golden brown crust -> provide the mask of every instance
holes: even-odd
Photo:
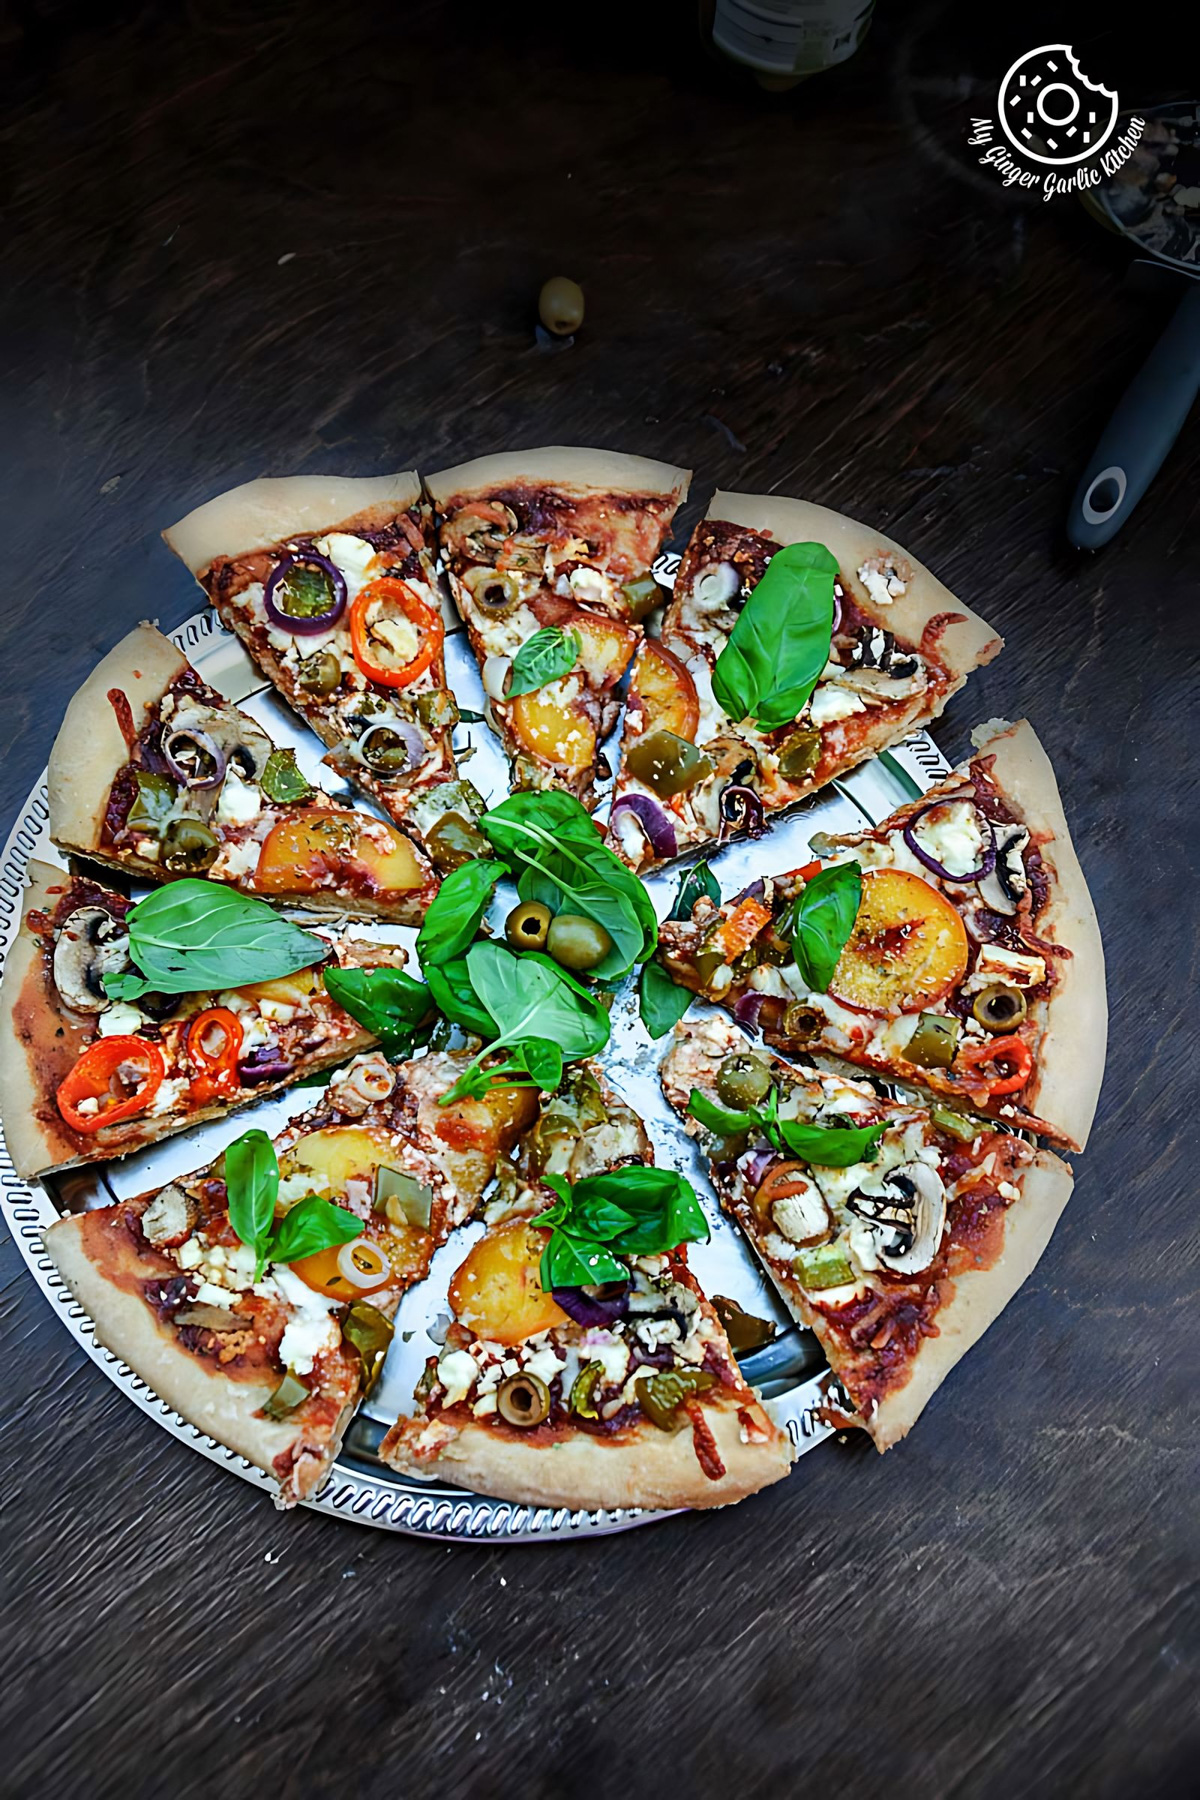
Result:
[[[8,950],[0,993],[0,1110],[7,1147],[18,1175],[26,1180],[53,1166],[68,1166],[72,1156],[65,1138],[57,1137],[37,1115],[46,1098],[39,1089],[30,1057],[18,1029],[16,1013],[19,999],[42,954],[39,938],[25,926],[29,913],[39,908],[52,908],[56,897],[52,889],[66,886],[70,879],[66,872],[34,859],[28,866],[30,884],[23,896],[21,925]],[[60,1162],[66,1152],[67,1163]]]
[[[237,556],[272,546],[287,537],[331,531],[352,518],[368,523],[364,515],[377,514],[381,524],[415,504],[420,496],[420,478],[414,470],[367,479],[310,475],[256,479],[226,492],[201,505],[163,533],[164,539],[199,579],[217,556]]]
[[[1051,877],[1049,904],[1037,920],[1038,934],[1070,950],[1070,957],[1056,963],[1057,981],[1046,1008],[1047,1022],[1038,1052],[1035,1074],[1020,1102],[1060,1131],[1070,1146],[1083,1150],[1096,1108],[1106,1062],[1107,1004],[1103,948],[1094,907],[1073,845],[1051,764],[1030,723],[994,720],[972,733],[976,756],[992,757],[992,774],[998,788],[1031,831]]]
[[[1004,642],[988,623],[955,597],[930,571],[890,538],[849,517],[812,503],[780,496],[716,492],[705,516],[773,536],[780,543],[815,541],[824,544],[833,555],[856,603],[906,642],[919,644],[929,622],[943,614],[960,615],[938,638],[936,654],[951,676],[950,690],[940,697],[939,711],[973,669],[994,659]],[[905,592],[883,607],[876,605],[859,578],[859,569],[879,557],[895,558],[905,577]]]
[[[453,497],[515,483],[545,483],[568,490],[575,488],[672,496],[678,505],[686,496],[692,471],[646,458],[612,451],[570,446],[549,446],[520,451],[507,451],[486,455],[424,477],[426,489],[438,507]]]
[[[356,1404],[352,1398],[344,1408],[328,1441],[317,1444],[295,1422],[273,1422],[259,1413],[277,1382],[234,1380],[185,1350],[159,1322],[150,1306],[139,1296],[109,1281],[87,1252],[80,1217],[60,1218],[43,1235],[44,1246],[70,1291],[95,1324],[97,1340],[139,1375],[163,1401],[194,1427],[278,1479],[281,1468],[287,1471],[280,1491],[284,1504],[292,1504],[320,1488]]]
[[[109,690],[123,691],[130,705],[135,731],[142,726],[146,706],[157,702],[175,677],[187,667],[186,657],[153,625],[144,621],[126,636],[102,660],[70,701],[50,755],[48,770],[49,829],[52,840],[64,850],[90,856],[100,847],[105,812],[114,778],[129,759],[129,750]],[[117,866],[129,866],[127,859]]]
[[[699,1466],[690,1429],[668,1434],[648,1424],[610,1440],[580,1431],[551,1443],[533,1443],[472,1421],[444,1440],[433,1458],[419,1456],[413,1448],[428,1427],[424,1421],[402,1420],[387,1434],[380,1452],[388,1466],[407,1473],[435,1473],[475,1491],[520,1504],[586,1510],[705,1508],[728,1505],[787,1475],[795,1454],[788,1437],[771,1422],[759,1402],[744,1407],[764,1441],[744,1441],[736,1401],[702,1408],[726,1471],[714,1481]]]
[[[865,1426],[881,1452],[905,1435],[954,1365],[982,1336],[1027,1279],[1047,1245],[1073,1188],[1073,1176],[1067,1164],[1043,1149],[1020,1177],[1020,1197],[1008,1205],[1005,1214],[1003,1251],[986,1269],[969,1270],[954,1278],[952,1295],[936,1314],[937,1336],[923,1338],[904,1386],[886,1394]]]

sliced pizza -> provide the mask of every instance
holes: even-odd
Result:
[[[998,654],[1002,640],[921,565],[879,533],[825,508],[788,498],[717,493],[685,551],[659,637],[645,639],[631,676],[609,837],[612,847],[637,871],[741,833],[760,834],[767,816],[791,807],[834,778],[932,721],[975,668]]]
[[[708,1235],[700,1205],[682,1175],[653,1167],[653,1150],[640,1121],[591,1065],[573,1067],[509,1166],[500,1165],[500,1195],[485,1208],[486,1229],[449,1281],[450,1322],[440,1354],[430,1359],[416,1394],[416,1416],[399,1420],[384,1440],[381,1456],[395,1470],[440,1475],[482,1493],[529,1505],[587,1509],[713,1507],[735,1501],[786,1475],[795,1451],[742,1377],[719,1317],[688,1268],[685,1243]]]
[[[740,1226],[795,1318],[815,1332],[853,1408],[840,1422],[863,1426],[881,1451],[906,1434],[949,1371],[999,1314],[1034,1268],[1071,1193],[1072,1176],[1065,1162],[1019,1137],[932,1107],[883,1101],[866,1080],[788,1064],[754,1050],[746,1036],[727,1020],[716,1016],[680,1026],[661,1072],[665,1095],[707,1155],[721,1204]]]
[[[481,670],[488,715],[510,758],[514,783],[519,788],[558,788],[573,794],[590,808],[595,805],[601,746],[620,712],[615,691],[641,640],[644,619],[662,596],[650,572],[689,484],[691,472],[635,456],[583,448],[549,447],[487,456],[426,478],[436,508],[440,543],[455,598]]]
[[[407,957],[402,948],[343,935],[311,933],[311,962],[287,975],[189,992],[146,991],[133,1000],[113,999],[104,981],[130,972],[130,897],[35,860],[30,863],[20,927],[8,954],[0,996],[0,1103],[10,1155],[22,1178],[123,1155],[257,1100],[348,1059],[375,1043],[373,1035],[332,998],[322,977],[326,970],[402,969]]]
[[[252,481],[205,503],[163,535],[187,564],[226,624],[242,641],[257,666],[330,749],[325,761],[376,801],[393,819],[421,836],[435,862],[453,868],[483,804],[470,783],[458,781],[451,735],[459,715],[446,678],[441,601],[430,541],[430,515],[415,472],[364,480],[308,476]]]
[[[886,1077],[930,1089],[944,1104],[1050,1137],[1078,1150],[1086,1143],[1103,1075],[1107,1021],[1103,952],[1093,906],[1074,850],[1049,761],[1029,724],[995,721],[975,733],[976,752],[934,788],[869,831],[812,840],[818,858],[798,870],[761,880],[726,904],[698,897],[689,920],[663,924],[658,955],[677,982],[725,1006],[787,1055],[830,1054]]]
[[[252,895],[326,914],[419,924],[438,886],[436,871],[415,842],[393,824],[338,804],[304,779],[290,750],[278,749],[255,721],[204,683],[177,648],[151,624],[141,624],[108,653],[71,701],[50,755],[48,777],[49,833],[59,848],[153,883],[200,875]]]
[[[139,1199],[64,1217],[46,1229],[44,1246],[73,1295],[94,1321],[97,1339],[137,1373],[185,1420],[276,1478],[280,1505],[291,1505],[320,1489],[358,1400],[378,1373],[391,1338],[390,1319],[404,1290],[426,1274],[435,1250],[476,1207],[496,1163],[535,1111],[528,1089],[498,1088],[471,1111],[437,1105],[461,1071],[464,1059],[438,1053],[395,1066],[373,1052],[336,1075],[316,1109],[291,1121],[273,1143],[262,1131],[249,1131],[210,1166]]]

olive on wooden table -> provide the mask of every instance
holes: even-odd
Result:
[[[583,322],[585,306],[582,288],[575,281],[563,276],[555,276],[545,282],[539,294],[538,310],[541,321],[548,331],[558,336],[569,336],[579,329]]]

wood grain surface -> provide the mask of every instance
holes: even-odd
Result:
[[[957,698],[936,735],[954,757],[978,719],[1027,712],[1052,754],[1106,939],[1113,1011],[1106,1092],[1072,1205],[1034,1277],[900,1447],[881,1459],[864,1440],[821,1447],[782,1486],[724,1515],[685,1517],[617,1539],[536,1549],[446,1548],[271,1507],[140,1416],[76,1350],[5,1242],[0,1791],[17,1796],[481,1796],[515,1800],[704,1795],[1143,1796],[1196,1791],[1196,1219],[1197,421],[1192,421],[1120,539],[1094,560],[1068,551],[1061,526],[1076,474],[1172,299],[1134,290],[1127,251],[1069,202],[1015,201],[964,149],[967,116],[990,110],[1005,66],[1032,45],[1063,38],[1131,104],[1172,97],[1182,46],[1119,9],[884,5],[860,56],[793,95],[768,97],[703,55],[689,4],[594,9],[270,0],[23,0],[0,30],[5,71],[4,522],[0,807],[6,826],[39,776],[67,696],[137,618],[174,625],[197,607],[196,589],[158,540],[161,528],[222,487],[264,472],[427,469],[508,444],[594,442],[696,466],[688,527],[715,486],[803,495],[878,524],[907,545],[1007,636],[1008,650]],[[585,285],[586,330],[559,354],[535,347],[533,298],[556,271]]]

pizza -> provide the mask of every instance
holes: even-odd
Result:
[[[1103,1072],[1107,1018],[1103,955],[1095,912],[1073,847],[1049,760],[1028,723],[992,722],[975,733],[976,751],[935,787],[870,830],[812,840],[817,857],[800,869],[763,879],[727,904],[697,898],[689,920],[663,924],[658,954],[676,981],[733,1010],[736,1017],[790,1056],[826,1054],[932,1092],[944,1104],[1083,1149],[1094,1113]],[[860,900],[848,912],[819,977],[820,936],[832,899],[829,871],[849,863],[861,871]]]
[[[609,832],[610,845],[639,872],[699,847],[717,845],[740,833],[760,834],[767,816],[785,810],[879,751],[929,724],[975,668],[998,654],[1002,640],[928,571],[887,538],[835,512],[796,499],[717,493],[686,548],[659,636],[645,639],[632,669]]]
[[[291,751],[277,749],[259,724],[203,682],[177,648],[150,624],[141,624],[108,653],[72,700],[50,754],[48,777],[49,834],[60,849],[153,883],[197,875],[270,900],[342,916],[419,923],[438,886],[436,871],[419,847],[393,824],[337,804],[303,777]]]
[[[500,1153],[531,1118],[529,1091],[499,1087],[470,1110],[439,1106],[465,1059],[438,1052],[394,1067],[378,1052],[359,1057],[333,1079],[317,1108],[291,1121],[273,1142],[252,1131],[257,1171],[269,1170],[278,1192],[261,1239],[248,1243],[237,1233],[234,1146],[206,1168],[140,1198],[58,1219],[43,1235],[46,1250],[72,1294],[94,1321],[97,1339],[136,1372],[182,1418],[275,1478],[279,1505],[290,1506],[321,1488],[358,1401],[377,1375],[391,1338],[390,1320],[405,1289],[425,1275],[436,1249],[477,1204]],[[338,1222],[322,1247],[311,1251],[314,1218]]]
[[[950,1369],[992,1323],[1035,1266],[1072,1191],[1072,1174],[1057,1156],[979,1120],[970,1125],[934,1106],[882,1100],[869,1081],[788,1063],[756,1051],[736,1024],[716,1016],[681,1024],[662,1069],[663,1093],[707,1155],[720,1203],[739,1225],[795,1318],[815,1332],[850,1403],[837,1422],[862,1426],[882,1451],[907,1433]]]
[[[479,849],[474,823],[484,805],[471,783],[459,780],[451,736],[459,713],[446,681],[443,616],[430,536],[430,513],[415,472],[366,480],[307,476],[251,481],[200,506],[163,535],[189,567],[227,627],[239,637],[257,666],[329,749],[325,761],[424,842],[435,863],[448,868]]]
[[[635,456],[577,448],[553,447],[487,456],[426,478],[438,514],[438,536],[454,596],[480,667],[489,721],[501,737],[517,788],[559,788],[594,808],[602,742],[616,723],[620,705],[615,691],[643,636],[643,621],[662,596],[650,572],[690,482],[690,472]]]
[[[23,1178],[125,1154],[276,1093],[373,1045],[374,1037],[330,996],[322,979],[323,969],[403,968],[407,956],[402,948],[343,935],[316,935],[325,958],[283,977],[214,990],[185,993],[148,992],[135,1001],[112,999],[105,993],[104,978],[131,969],[128,915],[132,900],[85,877],[33,861],[19,931],[9,951],[0,993],[0,1102],[14,1165]]]
[[[563,1191],[577,1196],[604,1174],[630,1174],[644,1182],[654,1154],[641,1122],[592,1065],[576,1066],[525,1138],[484,1214],[485,1230],[449,1281],[450,1322],[439,1354],[430,1358],[416,1393],[417,1415],[399,1420],[382,1443],[382,1460],[401,1472],[442,1475],[475,1490],[528,1505],[577,1508],[714,1507],[740,1499],[787,1474],[795,1452],[743,1378],[718,1315],[689,1270],[684,1245],[659,1248],[654,1254],[617,1254],[604,1284],[544,1288],[540,1269],[551,1231],[540,1220]],[[609,1182],[605,1197],[625,1201],[620,1185]]]

